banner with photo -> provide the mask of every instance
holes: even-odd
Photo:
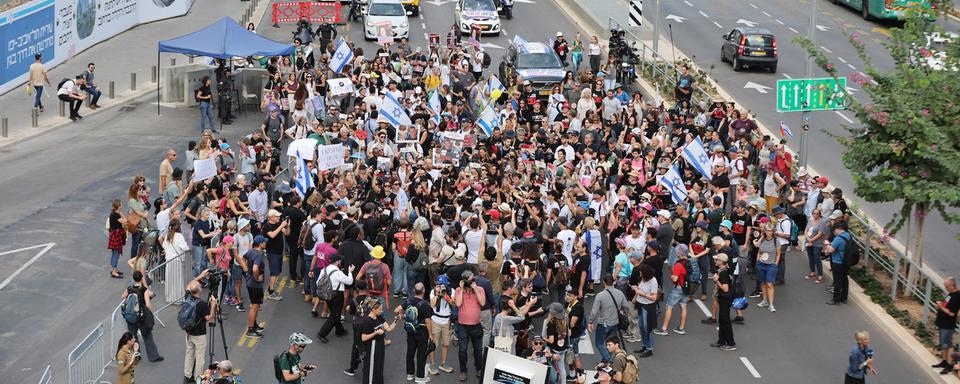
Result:
[[[437,146],[433,148],[433,154],[432,158],[435,166],[446,166],[459,163],[461,157],[463,153],[465,135],[461,133],[451,132],[441,132],[438,136],[438,142]]]

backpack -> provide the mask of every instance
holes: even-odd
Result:
[[[419,322],[419,311],[418,307],[420,304],[420,302],[415,302],[417,303],[409,302],[403,313],[404,327],[405,331],[410,335],[416,335],[419,328],[423,326]]]
[[[300,232],[299,237],[298,243],[302,249],[313,249],[316,245],[317,239],[313,235],[312,231],[314,227],[321,223],[318,221],[308,226],[303,226]]]
[[[563,288],[569,283],[570,276],[572,272],[571,268],[567,264],[566,258],[561,255],[560,257],[562,260],[558,261],[558,265],[556,273],[553,277],[555,286]]]
[[[690,295],[695,292],[691,288],[692,263],[687,259],[682,259],[677,262],[684,266],[685,274],[682,278],[683,282],[680,286],[684,295]],[[696,280],[699,281],[699,279]]]
[[[625,355],[626,363],[623,370],[622,374],[622,378],[621,382],[625,384],[631,384],[637,382],[639,377],[639,372],[638,361],[636,356],[628,354],[625,352],[620,352]]]
[[[321,275],[317,281],[316,296],[320,299],[326,301],[332,300],[334,293],[331,279],[330,278],[328,270],[324,268]]]
[[[787,217],[778,223],[778,228],[783,221],[789,221],[791,225],[789,236],[789,239],[792,243],[798,241],[799,232],[799,228],[796,223],[792,218]]]
[[[57,90],[62,89],[65,83],[66,83],[69,81],[71,81],[72,80],[68,78],[63,78],[58,84],[57,86]]]
[[[417,250],[418,254],[413,264],[414,271],[419,272],[423,272],[429,270],[429,254],[421,250]]]
[[[365,270],[364,279],[367,283],[367,291],[372,294],[383,294],[386,288],[382,268],[382,264],[378,264],[372,268],[368,268]]]
[[[222,218],[226,215],[226,211],[228,198],[225,195],[224,197],[220,199],[217,210],[218,216],[219,214]]]
[[[288,351],[284,351],[274,356],[273,362],[274,368],[275,378],[280,382],[285,382],[283,374],[281,367],[280,360],[281,358],[286,359],[289,363],[289,358]]]
[[[185,331],[192,329],[196,326],[198,320],[197,317],[197,306],[200,301],[196,298],[189,294],[187,294],[182,304],[181,305],[177,315],[177,320],[179,327]]]
[[[139,301],[139,296],[136,289],[133,287],[128,287],[127,290],[128,294],[125,300],[121,304],[121,312],[124,319],[129,323],[137,324],[142,318],[143,313]]]
[[[861,256],[861,252],[858,246],[852,240],[848,232],[845,238],[845,247],[843,256],[844,264],[845,266],[850,267],[857,265],[859,263]]]

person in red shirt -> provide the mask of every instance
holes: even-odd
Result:
[[[473,344],[475,368],[477,377],[480,377],[483,367],[483,329],[480,323],[480,314],[481,308],[486,302],[484,289],[475,283],[474,274],[470,271],[464,271],[461,275],[459,286],[454,293],[454,301],[459,310],[457,333],[458,343],[459,377],[460,381],[465,381],[467,376],[468,348],[468,342]]]
[[[670,279],[673,283],[673,287],[668,294],[666,301],[666,306],[664,314],[663,324],[660,330],[654,333],[661,335],[666,335],[672,315],[672,311],[675,306],[680,305],[680,321],[678,327],[672,330],[676,333],[682,335],[686,334],[685,327],[688,313],[687,308],[687,303],[689,300],[688,293],[684,292],[683,287],[692,268],[691,264],[688,259],[688,248],[681,243],[674,252],[677,259],[673,266]]]
[[[374,298],[381,302],[386,308],[390,308],[389,299],[389,289],[392,276],[389,267],[381,261],[386,254],[382,246],[375,246],[370,252],[372,259],[363,264],[356,276],[367,283],[367,297]]]

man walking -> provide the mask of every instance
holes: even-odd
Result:
[[[125,301],[130,294],[136,294],[138,299],[138,304],[141,312],[136,322],[131,322],[127,319],[127,330],[135,336],[139,333],[143,336],[147,356],[149,361],[154,362],[159,362],[165,360],[160,354],[152,335],[154,320],[152,301],[153,291],[147,286],[146,281],[143,275],[140,271],[135,271],[131,274],[134,284],[123,291],[121,299]]]
[[[840,221],[834,224],[833,229],[834,237],[833,241],[827,244],[824,249],[831,254],[831,268],[833,280],[833,299],[825,304],[836,305],[842,303],[846,303],[848,288],[848,280],[847,278],[848,268],[846,264],[844,255],[847,246],[852,246],[849,242],[851,238],[847,230],[847,226],[846,222]]]
[[[613,286],[613,276],[609,274],[605,274],[602,279],[604,286],[604,290],[597,294],[590,314],[588,318],[588,330],[594,333],[594,337],[596,348],[601,352],[602,362],[609,363],[612,358],[611,353],[607,351],[605,344],[607,339],[617,331],[619,322],[619,310],[629,304],[624,294],[619,290]]]
[[[341,315],[344,304],[344,287],[354,284],[353,273],[356,266],[352,265],[347,266],[347,274],[342,269],[341,254],[335,253],[327,256],[328,265],[320,271],[318,276],[315,277],[319,280],[329,279],[332,295],[331,299],[327,302],[330,312],[328,316],[317,335],[319,340],[323,343],[329,343],[326,337],[330,331],[336,328],[335,335],[340,336],[346,335],[347,331],[343,328]]]
[[[34,93],[34,103],[33,108],[38,110],[39,112],[43,112],[44,108],[42,104],[42,95],[44,88],[44,84],[50,85],[47,71],[42,62],[42,55],[38,53],[34,55],[35,61],[29,68],[29,83],[32,85]]]
[[[427,354],[430,352],[428,346],[432,338],[431,333],[432,323],[431,318],[433,314],[432,308],[424,298],[425,288],[423,282],[416,282],[413,290],[414,296],[407,299],[395,309],[396,316],[404,318],[404,328],[407,334],[406,364],[407,382],[415,379],[417,383],[425,383],[429,381],[425,371]]]
[[[94,73],[95,67],[95,63],[89,63],[86,70],[81,75],[84,79],[85,83],[85,87],[84,91],[86,92],[91,96],[91,100],[89,106],[90,109],[95,109],[100,108],[98,101],[101,96],[102,92],[97,88],[94,82],[95,77]]]
[[[954,277],[949,277],[944,280],[944,288],[947,292],[947,296],[944,300],[937,302],[937,310],[935,322],[939,330],[939,344],[942,351],[942,358],[941,362],[933,366],[933,368],[942,368],[940,374],[949,374],[953,369],[955,362],[952,356],[954,349],[953,338],[957,322],[957,313],[960,308],[960,291],[957,287],[956,281]]]
[[[206,352],[207,342],[206,334],[208,325],[213,323],[217,309],[217,298],[211,294],[209,301],[203,301],[200,296],[201,292],[201,282],[209,275],[209,270],[204,270],[193,280],[186,287],[190,299],[197,300],[194,317],[195,321],[192,326],[185,329],[186,335],[185,342],[186,346],[184,362],[184,383],[194,383],[196,378],[200,377],[206,368],[204,356]]]
[[[82,102],[86,97],[79,93],[79,90],[83,83],[83,78],[79,74],[72,80],[68,80],[63,83],[57,92],[58,97],[60,100],[68,103],[70,113],[69,118],[74,121],[82,119],[78,112]]]
[[[277,282],[282,270],[282,260],[284,248],[284,239],[282,235],[289,235],[289,220],[280,221],[281,213],[271,208],[267,214],[267,221],[263,227],[262,233],[267,239],[267,257],[270,279],[267,298],[272,300],[279,301],[284,298],[274,289],[277,287]]]

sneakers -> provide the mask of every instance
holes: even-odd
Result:
[[[352,377],[353,376],[355,376],[355,372],[354,371],[349,369],[346,369],[342,372],[345,374]]]
[[[242,303],[238,303],[236,306],[236,310],[239,312],[245,312],[246,310]]]
[[[430,365],[426,365],[428,366],[425,369],[429,374],[434,375],[438,375],[439,373],[439,372],[436,367]]]
[[[716,324],[716,319],[715,319],[711,317],[706,319],[701,320],[702,325],[703,324],[710,325]]]
[[[637,355],[638,358],[644,358],[649,357],[653,355],[652,349],[647,349]]]
[[[189,377],[184,377],[183,379],[183,383],[186,384],[192,384],[196,382],[193,378]]]
[[[943,367],[943,368],[939,373],[942,375],[946,375],[951,373],[952,371],[953,373],[953,368],[948,366],[947,367]]]
[[[769,305],[769,303],[765,300],[764,300],[757,304],[757,306],[762,308],[763,307],[768,307]]]
[[[726,346],[718,343],[712,343],[709,346],[714,348],[718,348]]]
[[[438,367],[439,370],[444,372],[449,373],[453,372],[453,368],[448,366],[443,363],[441,363]]]
[[[262,331],[255,329],[248,328],[247,332],[246,333],[246,337],[251,338],[260,338],[263,336]]]
[[[688,332],[685,331],[685,329],[680,328],[676,328],[672,329],[673,332],[680,335],[684,335]]]
[[[754,292],[749,295],[750,298],[759,298],[761,297],[761,293],[759,292]]]
[[[283,299],[283,298],[278,292],[274,291],[274,292],[267,295],[267,298],[271,300],[280,301],[284,300]]]
[[[466,373],[461,372],[459,375],[459,381],[462,382],[466,382],[467,380],[467,378]]]
[[[769,307],[768,308],[770,312],[776,312],[776,307],[775,309],[774,305],[769,305]]]
[[[415,379],[415,375],[409,374],[406,375],[406,380],[409,381],[413,381]]]
[[[946,362],[946,360],[942,360],[938,363],[930,366],[933,368],[944,368],[949,367],[949,363]]]
[[[661,329],[657,329],[651,332],[654,333],[654,334],[662,336],[667,336],[670,334],[665,330]]]
[[[737,316],[733,319],[733,323],[738,324],[744,324],[744,318],[741,316]]]
[[[429,377],[425,377],[423,378],[415,378],[415,383],[427,383],[431,382],[431,378]]]
[[[735,346],[731,346],[727,345],[728,346],[722,346],[718,348],[722,351],[736,351],[737,348]]]

